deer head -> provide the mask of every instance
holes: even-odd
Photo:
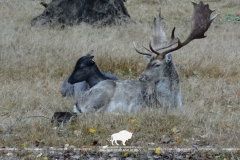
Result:
[[[72,73],[68,80],[68,83],[73,84],[78,82],[85,81],[89,76],[95,72],[95,70],[99,70],[98,69],[94,61],[93,60],[94,56],[93,55],[93,50],[86,55],[82,57],[78,60]]]
[[[173,28],[171,38],[170,40],[167,40],[166,35],[163,29],[161,22],[162,18],[160,13],[158,19],[155,18],[153,24],[153,45],[150,40],[149,49],[143,46],[147,51],[148,52],[142,52],[137,49],[135,43],[134,44],[135,50],[140,54],[145,55],[150,57],[150,61],[147,66],[143,73],[140,75],[139,80],[142,81],[155,82],[159,81],[159,77],[164,77],[164,75],[171,71],[173,63],[172,64],[171,56],[169,53],[173,52],[181,48],[186,45],[190,42],[195,39],[199,39],[207,37],[203,34],[206,32],[217,15],[215,15],[211,20],[210,18],[211,14],[213,11],[209,9],[209,5],[204,5],[202,1],[198,4],[192,1],[193,7],[194,5],[194,10],[192,18],[192,27],[189,35],[187,39],[183,42],[181,42],[179,38],[176,38],[174,34],[175,32],[175,27]]]

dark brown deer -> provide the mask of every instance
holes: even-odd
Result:
[[[181,95],[178,74],[171,60],[171,55],[169,54],[181,48],[190,42],[195,39],[199,39],[207,37],[203,34],[210,28],[211,23],[216,16],[210,19],[211,14],[213,11],[209,9],[208,4],[204,5],[202,1],[198,4],[192,2],[194,7],[194,11],[192,19],[192,26],[191,31],[188,37],[185,41],[182,42],[174,36],[175,28],[172,31],[171,39],[168,41],[162,27],[160,15],[158,19],[154,19],[153,28],[153,46],[150,41],[149,49],[145,48],[148,52],[141,52],[135,48],[138,53],[145,55],[150,56],[150,60],[144,72],[139,77],[137,80],[126,80],[118,81],[106,80],[100,82],[89,90],[83,95],[78,98],[79,109],[84,113],[95,112],[109,112],[116,111],[135,112],[140,110],[141,108],[146,107],[154,106],[168,108],[181,108]]]

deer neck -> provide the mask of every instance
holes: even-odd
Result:
[[[171,61],[170,64],[168,64],[164,70],[163,76],[155,83],[155,87],[156,95],[158,100],[161,104],[161,106],[166,106],[170,108],[179,108],[180,105],[181,107],[181,94],[180,87],[179,76],[175,67],[173,63]]]
[[[97,84],[98,82],[108,79],[108,78],[101,73],[97,67],[94,67],[94,73],[89,76],[89,78],[85,81],[89,84],[90,88]]]

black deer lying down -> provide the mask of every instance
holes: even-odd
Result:
[[[82,94],[87,90],[92,87],[100,81],[102,80],[109,79],[115,80],[119,79],[115,76],[105,72],[101,71],[100,73],[98,72],[99,70],[96,72],[95,73],[93,69],[96,67],[97,69],[97,66],[93,66],[91,64],[93,57],[93,50],[89,52],[89,53],[82,57],[77,61],[82,64],[78,64],[86,67],[84,71],[85,73],[85,74],[79,77],[77,77],[81,79],[81,82],[74,83],[72,84],[68,83],[68,80],[70,76],[72,73],[68,76],[65,79],[61,87],[61,93],[63,97],[76,97],[81,94]],[[91,72],[89,80],[87,77],[89,76],[89,75]],[[93,64],[95,65],[95,63]],[[92,80],[93,79],[95,80]]]
[[[192,2],[194,7],[194,11],[192,19],[192,29],[187,39],[183,42],[174,36],[175,28],[173,29],[171,39],[168,41],[162,27],[161,20],[161,15],[158,20],[154,19],[153,28],[153,45],[150,43],[149,47],[148,52],[144,53],[139,51],[135,48],[138,53],[150,56],[151,60],[146,67],[145,71],[141,74],[137,80],[123,80],[119,81],[105,80],[100,82],[80,96],[78,98],[79,110],[84,113],[97,112],[109,112],[116,111],[135,112],[146,106],[154,106],[168,108],[181,108],[181,95],[179,81],[177,72],[171,60],[171,56],[167,56],[167,54],[176,51],[195,39],[199,39],[207,37],[203,34],[210,28],[211,23],[216,16],[210,19],[211,14],[213,11],[209,9],[209,5],[204,5],[202,1],[198,4]],[[70,83],[82,81],[74,74],[80,74],[80,72],[73,72],[69,79]]]
[[[100,72],[96,64],[93,60],[94,56],[92,55],[93,51],[92,51],[87,54],[87,55],[80,58],[76,63],[74,71],[67,77],[62,85],[61,90],[62,95],[65,96],[69,96],[69,97],[83,94],[84,92],[98,83],[98,82],[109,79],[113,80],[117,80],[117,78],[113,75],[104,72]],[[55,112],[52,118],[51,124],[57,123],[55,124],[59,125],[63,125],[72,120],[73,118],[75,122],[76,117],[76,113],[78,113],[79,112],[78,107],[78,103],[76,103],[73,108],[73,113],[67,112]],[[82,82],[77,82],[73,79],[78,79]],[[73,75],[75,76],[70,76]]]
[[[88,85],[89,83],[90,88],[92,87],[101,81],[108,79],[115,80],[117,80],[117,78],[113,75],[103,72],[100,72],[100,71],[97,66],[93,59],[95,57],[92,55],[88,55],[80,58],[76,63],[74,70],[68,79],[68,83],[73,84],[84,81],[86,81]]]

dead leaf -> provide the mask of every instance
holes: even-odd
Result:
[[[93,133],[97,130],[91,129],[89,129],[90,134],[91,133]]]
[[[133,119],[132,118],[131,123],[133,123],[137,120],[135,119]]]
[[[174,119],[176,117],[173,115],[169,115],[168,118],[170,119]]]
[[[26,147],[26,144],[21,144],[22,147]]]
[[[162,153],[161,152],[161,148],[159,147],[155,149],[155,153],[158,154]]]
[[[42,156],[42,153],[41,153],[37,155],[36,158],[38,158]]]
[[[176,127],[175,127],[170,130],[175,133],[177,129]]]
[[[181,143],[182,141],[182,139],[178,137],[175,138],[175,139],[177,143]]]

